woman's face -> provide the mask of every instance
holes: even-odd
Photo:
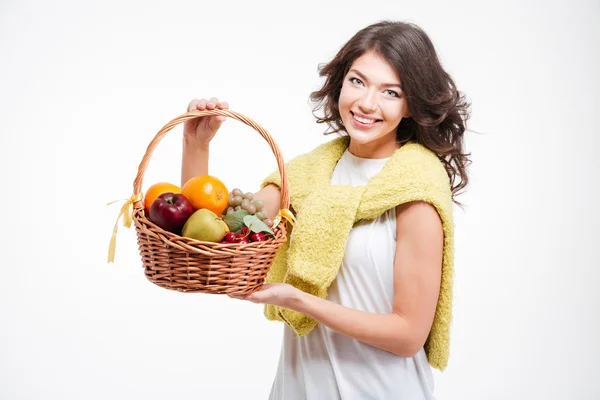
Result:
[[[349,151],[358,157],[371,158],[382,158],[391,156],[398,147],[396,140],[396,130],[402,118],[408,117],[408,105],[400,86],[400,79],[391,65],[377,54],[369,51],[354,61],[344,79],[338,103],[340,115],[346,131],[351,138]]]

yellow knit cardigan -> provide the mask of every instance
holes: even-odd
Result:
[[[425,349],[430,365],[440,370],[446,369],[449,356],[449,337],[452,313],[453,251],[453,226],[451,190],[447,173],[438,157],[423,146],[416,143],[408,143],[397,149],[379,173],[364,186],[329,185],[334,168],[349,144],[349,137],[343,136],[322,144],[310,152],[299,156],[286,164],[290,193],[290,203],[296,214],[296,222],[293,228],[288,228],[288,241],[279,249],[265,283],[285,282],[313,295],[326,298],[328,288],[336,276],[343,258],[349,233],[355,223],[361,220],[373,219],[397,205],[412,201],[421,200],[432,204],[439,213],[443,225],[444,239],[441,287],[433,324],[425,344]],[[278,320],[287,323],[298,336],[307,335],[317,325],[317,321],[303,314],[277,306],[266,305],[264,310],[267,320]],[[276,170],[262,182],[261,188],[270,184],[281,185],[280,173]]]

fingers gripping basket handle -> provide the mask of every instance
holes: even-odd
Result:
[[[289,206],[289,192],[284,161],[280,151],[277,145],[269,133],[252,119],[231,110],[225,110],[216,109],[212,110],[197,110],[188,112],[172,120],[163,127],[156,135],[148,146],[145,154],[139,166],[137,175],[134,182],[134,194],[141,194],[142,182],[152,154],[159,143],[169,131],[179,124],[189,120],[205,116],[212,116],[219,115],[229,117],[238,120],[255,129],[268,143],[276,158],[277,163],[281,178],[281,209],[286,210]],[[143,208],[143,201],[139,200],[134,203],[134,208],[139,209]]]

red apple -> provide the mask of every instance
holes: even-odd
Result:
[[[193,206],[187,198],[182,194],[178,193],[167,192],[158,196],[151,206],[149,214],[149,219],[158,226],[165,230],[176,234],[180,234],[183,227],[187,220],[194,212]]]

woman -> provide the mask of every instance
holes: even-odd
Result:
[[[331,173],[326,172],[330,187],[351,187],[356,190],[376,185],[377,177],[385,173],[394,177],[422,177],[423,182],[412,180],[409,188],[436,186],[433,196],[404,196],[401,189],[383,212],[372,218],[356,218],[343,241],[344,253],[333,280],[312,291],[290,279],[272,277],[259,292],[239,298],[266,305],[266,316],[286,322],[280,361],[271,392],[271,399],[432,399],[434,390],[431,366],[444,370],[447,360],[452,263],[451,203],[468,182],[466,167],[469,161],[462,144],[469,107],[440,63],[430,39],[421,29],[413,24],[386,21],[374,24],[359,31],[320,72],[326,79],[323,87],[310,97],[324,113],[316,122],[328,124],[329,133],[340,133],[342,137]],[[215,116],[189,121],[184,126],[184,147],[182,165],[182,184],[193,176],[208,173],[209,144],[225,117]],[[266,179],[255,198],[262,199],[269,217],[274,218],[280,211],[280,192],[277,179]],[[293,174],[293,162],[290,177],[292,210],[303,210],[300,194],[303,174]],[[192,100],[187,110],[227,109],[229,104],[213,99]],[[400,178],[393,178],[388,188],[373,188],[371,192],[383,195],[404,184]],[[343,215],[360,211],[369,189],[356,194],[356,204]],[[291,242],[302,234],[302,211],[292,232]],[[443,176],[442,185],[425,182],[440,171]],[[294,317],[305,318],[294,326]],[[402,162],[414,156],[418,162]],[[284,261],[292,270],[294,262]]]

